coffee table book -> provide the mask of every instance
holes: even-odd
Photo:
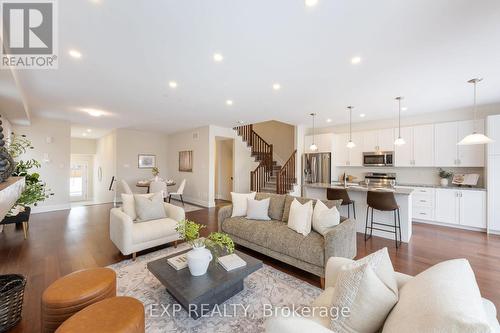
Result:
[[[168,264],[174,268],[174,269],[179,270],[188,267],[187,257],[187,253],[183,253],[183,254],[178,255],[167,259]]]
[[[219,264],[227,271],[230,271],[246,266],[246,262],[237,255],[237,254],[233,253],[225,256],[219,257],[218,260]]]

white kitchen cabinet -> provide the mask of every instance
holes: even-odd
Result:
[[[395,142],[394,129],[392,128],[388,128],[390,129],[385,129],[377,131],[377,141],[378,149],[381,151],[394,151],[394,140]]]
[[[363,146],[362,152],[390,151],[394,151],[394,129],[390,128],[391,129],[384,129],[380,130],[372,131],[361,132],[363,137],[363,143],[362,148]]]
[[[335,135],[334,143],[334,155],[333,153],[334,164],[337,166],[362,166],[362,134],[358,132],[352,134],[352,139],[356,146],[356,147],[350,149],[346,147],[346,145],[349,139],[349,133]]]
[[[304,147],[306,153],[325,152],[332,152],[333,149],[334,151],[334,137],[333,133],[326,133],[324,134],[316,134],[314,137],[314,142],[318,148],[318,150],[316,151],[311,151],[309,148],[313,142],[313,137],[314,136],[310,135],[305,136],[305,140],[304,141],[305,145],[305,149]]]
[[[458,166],[475,167],[482,167],[485,165],[484,160],[484,153],[485,155],[484,145],[468,145],[464,146],[458,146]],[[474,132],[474,130],[479,133],[484,133],[484,120],[478,120],[474,128],[474,121],[462,121],[458,122],[458,141],[462,140],[466,136]]]
[[[486,193],[483,191],[478,191],[467,190],[463,191],[459,191],[460,218],[459,223],[465,226],[480,228],[486,228],[485,207],[486,209]]]
[[[435,165],[441,167],[484,167],[484,145],[480,145],[458,146],[457,143],[467,135],[472,133],[474,129],[474,123],[471,119],[467,121],[453,122],[435,124]],[[476,124],[477,131],[483,133],[484,129],[484,120],[478,120]]]
[[[413,166],[414,156],[413,131],[413,127],[405,127],[401,129],[401,136],[406,142],[406,144],[398,146],[395,146],[395,167],[409,167]],[[399,134],[398,129],[396,129],[396,137]]]
[[[434,125],[427,125],[401,128],[401,137],[407,142],[403,145],[395,146],[395,166],[400,167],[406,167],[417,166],[424,167],[434,166]],[[395,129],[395,136],[398,136],[398,129]]]
[[[413,166],[426,167],[434,166],[434,124],[418,126],[413,127]]]
[[[500,232],[500,154],[496,155],[488,155],[488,163],[487,182],[488,198],[487,202],[488,210],[488,229],[492,231]]]
[[[459,208],[458,191],[451,189],[435,189],[435,218],[437,222],[447,223],[452,224],[459,224]]]
[[[353,142],[357,145],[355,147],[350,149],[348,147],[349,153],[349,165],[352,166],[362,166],[363,162],[363,152],[361,143],[363,142],[363,133],[361,132],[356,132],[352,133],[352,138]]]
[[[457,156],[458,152],[457,148],[458,136],[458,122],[449,122],[447,123],[443,123],[435,124],[435,165],[439,167],[444,167],[457,166]]]
[[[494,140],[494,142],[487,145],[487,155],[500,155],[500,115],[493,115],[487,117],[487,128],[486,130],[487,136]]]
[[[435,193],[435,218],[437,222],[461,225],[466,227],[485,228],[486,226],[485,212],[486,202],[486,192],[484,191],[449,189],[436,189]]]

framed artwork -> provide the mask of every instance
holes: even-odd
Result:
[[[193,151],[180,151],[179,154],[179,171],[184,172],[192,172],[193,166]]]
[[[138,157],[138,168],[151,168],[156,167],[156,155],[148,154],[139,154]]]

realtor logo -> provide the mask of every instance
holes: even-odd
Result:
[[[1,68],[13,67],[19,69],[57,69],[57,45],[56,4],[54,0],[32,0],[29,2],[17,0],[1,0],[1,6],[2,30],[1,34],[3,43],[2,47]]]

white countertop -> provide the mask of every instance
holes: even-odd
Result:
[[[349,191],[365,192],[378,190],[385,191],[390,191],[396,194],[406,195],[410,195],[414,190],[410,188],[397,186],[393,189],[375,187],[371,186],[362,186],[358,184],[354,183],[348,183],[346,189]],[[325,188],[323,189],[332,188],[346,188],[340,183],[307,183],[302,186],[313,188]]]

